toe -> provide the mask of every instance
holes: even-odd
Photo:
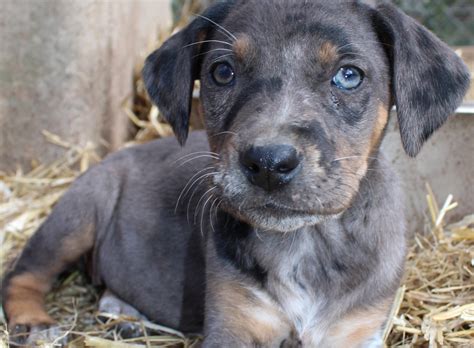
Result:
[[[137,323],[129,322],[125,322],[117,324],[117,330],[120,334],[120,336],[124,339],[135,338],[142,337],[144,334],[142,327],[142,326]]]
[[[67,342],[67,338],[62,336],[63,332],[59,327],[55,325],[44,324],[34,325],[19,324],[14,326],[9,332],[10,340],[10,345],[13,347],[33,347],[54,342],[56,346],[65,346]]]
[[[26,344],[30,330],[30,326],[23,324],[18,324],[13,326],[14,327],[9,330],[9,335],[10,345],[13,346],[22,346]]]
[[[31,329],[27,340],[27,344],[34,345],[53,343],[60,345],[65,342],[58,342],[62,340],[62,330],[58,326],[52,325],[38,325],[31,327]]]

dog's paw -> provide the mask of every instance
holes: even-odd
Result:
[[[62,329],[55,325],[44,324],[36,325],[18,324],[9,329],[9,342],[11,347],[37,347],[45,345],[66,346],[67,342],[67,337]]]
[[[145,318],[139,311],[129,304],[124,301],[120,299],[115,295],[109,291],[106,291],[102,296],[99,302],[99,312],[112,314],[119,316],[132,317],[138,319],[143,319]]]
[[[132,306],[120,299],[111,292],[108,289],[101,298],[99,302],[99,319],[104,322],[111,318],[106,314],[110,314],[113,317],[123,317],[124,321],[120,322],[115,325],[115,328],[122,338],[134,338],[143,336],[145,333],[143,328],[139,321],[141,319],[146,319],[141,313]]]

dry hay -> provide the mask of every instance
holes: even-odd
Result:
[[[407,259],[406,271],[403,283],[398,292],[384,335],[386,346],[393,347],[474,347],[474,215],[468,216],[458,223],[445,225],[446,215],[457,206],[449,196],[440,209],[429,186],[427,198],[430,218],[425,230],[416,232]],[[44,220],[60,197],[76,177],[99,159],[92,144],[80,148],[49,133],[43,132],[50,142],[65,149],[65,156],[48,165],[36,165],[32,171],[26,174],[19,170],[13,174],[0,173],[0,240],[2,247],[0,251],[1,273],[6,269],[7,261],[17,255],[26,241]],[[134,339],[123,339],[116,328],[116,324],[132,318],[116,317],[96,312],[99,295],[97,289],[93,288],[79,271],[74,271],[58,282],[53,292],[47,298],[47,310],[71,339],[70,347],[192,347],[200,338],[186,337],[181,333],[146,321],[139,322],[149,335]],[[141,67],[136,67],[135,94],[124,102],[124,110],[137,129],[135,139],[128,144],[145,142],[172,133],[170,127],[161,121],[158,109],[150,104],[139,74]],[[0,316],[0,348],[8,346],[8,333],[4,318]],[[195,10],[195,2],[187,0],[184,11]],[[97,319],[100,314],[108,319],[104,322]]]
[[[428,206],[431,219],[429,233],[417,233],[407,258],[407,267],[403,285],[399,290],[385,335],[387,346],[426,347],[474,346],[474,226],[474,215],[467,216],[461,221],[447,226],[444,222],[447,214],[457,206],[450,196],[440,209],[433,193],[428,189]],[[54,205],[77,175],[88,168],[90,164],[99,160],[92,145],[78,147],[68,143],[45,131],[45,136],[52,142],[65,148],[65,156],[49,165],[40,165],[27,174],[18,171],[11,176],[0,172],[0,240],[2,244],[0,260],[9,260],[19,251],[28,238],[44,220]],[[131,340],[122,339],[114,324],[131,318],[109,317],[105,323],[98,321],[96,307],[99,294],[77,270],[59,281],[54,292],[49,295],[47,301],[48,311],[61,325],[65,332],[74,338],[72,346],[123,347],[191,347],[198,339],[187,338],[180,333],[149,322],[140,322],[151,335]],[[161,128],[156,128],[157,120],[139,121],[142,128],[138,134],[158,135]],[[5,323],[0,320],[0,346],[5,346],[8,338]],[[156,110],[148,112],[150,118],[155,117]],[[160,124],[166,132],[168,127]]]
[[[428,224],[428,233],[416,232],[407,257],[406,270],[402,287],[399,290],[385,334],[387,346],[404,347],[474,347],[474,215],[470,215],[458,222],[446,226],[444,222],[448,212],[456,207],[457,203],[452,202],[453,197],[449,195],[440,210],[431,188],[427,186],[427,201],[431,220]]]

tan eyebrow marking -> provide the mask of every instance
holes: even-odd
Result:
[[[320,63],[323,65],[327,65],[337,60],[338,56],[338,52],[337,48],[333,43],[329,41],[324,41],[326,42],[323,42],[318,51],[318,55]]]
[[[238,36],[237,40],[234,42],[233,46],[233,50],[235,54],[236,58],[242,61],[245,59],[247,59],[252,56],[252,52],[253,50],[252,45],[250,39],[247,35],[240,35],[242,36]]]

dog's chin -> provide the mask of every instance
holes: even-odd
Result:
[[[237,214],[233,213],[240,219],[248,223],[257,229],[263,232],[267,231],[272,232],[280,232],[282,233],[293,232],[303,228],[316,225],[329,219],[337,217],[340,214],[326,215],[316,214],[303,212],[285,211],[270,209],[266,207],[262,208],[257,208],[242,210]]]
[[[279,232],[283,233],[296,231],[305,227],[312,226],[316,225],[321,222],[328,218],[327,216],[317,215],[286,216],[278,216],[267,214],[252,213],[247,217],[252,221],[252,225],[258,229],[264,231],[270,231]]]

